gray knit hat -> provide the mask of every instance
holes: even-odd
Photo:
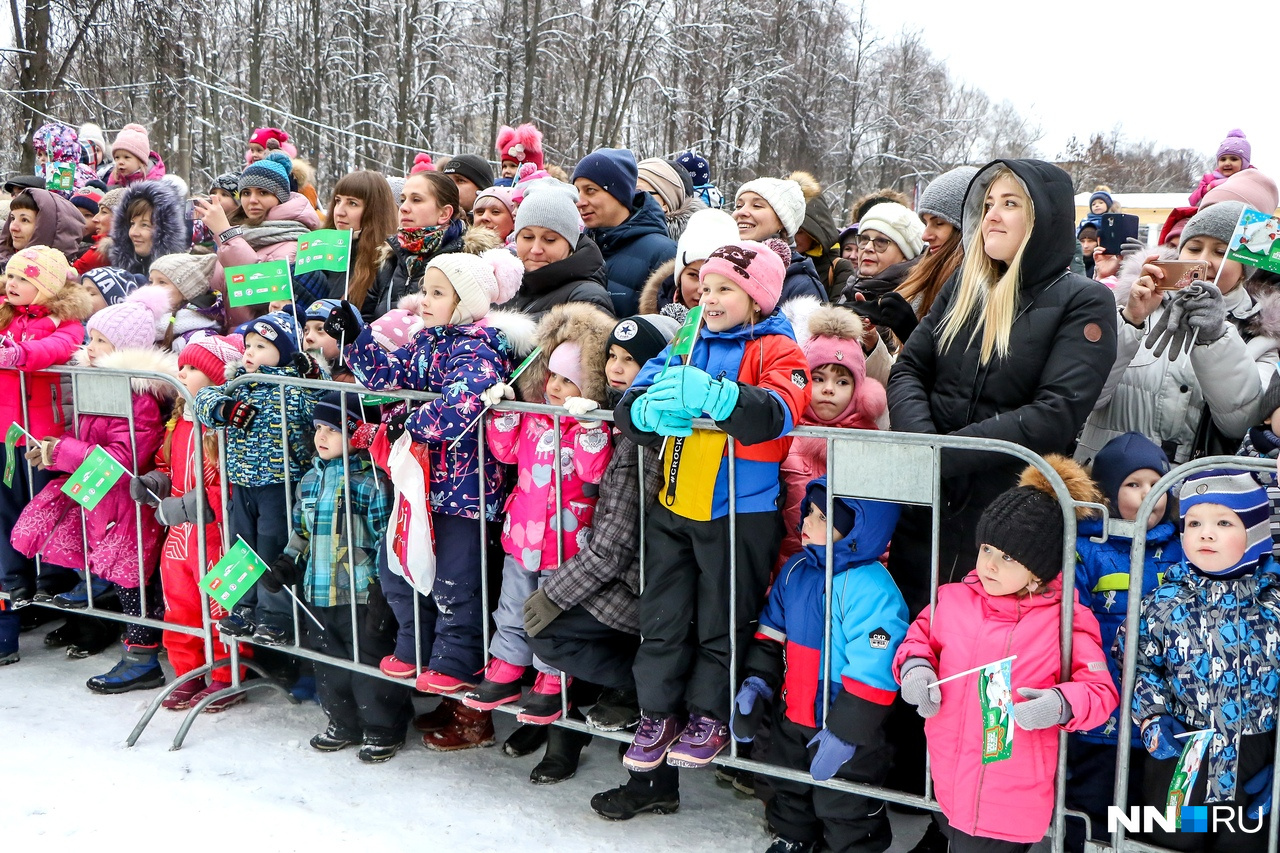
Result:
[[[960,166],[940,175],[931,182],[920,195],[916,212],[922,219],[925,214],[931,214],[944,220],[957,229],[962,227],[964,197],[969,184],[978,171],[977,167],[967,166]]]
[[[528,183],[523,200],[520,204],[515,217],[514,229],[517,234],[524,228],[532,226],[546,228],[563,236],[572,246],[576,246],[582,231],[582,221],[577,209],[578,192],[575,188],[553,178],[544,178]]]
[[[1235,201],[1224,201],[1201,209],[1187,223],[1181,236],[1181,245],[1194,237],[1207,236],[1229,244],[1244,207],[1243,203]]]

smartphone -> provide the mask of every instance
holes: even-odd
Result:
[[[1098,228],[1099,244],[1106,254],[1117,255],[1122,254],[1122,245],[1126,239],[1137,239],[1139,235],[1139,217],[1131,214],[1125,214],[1108,213],[1102,215],[1100,224]]]
[[[1209,264],[1205,261],[1152,261],[1150,265],[1158,267],[1164,272],[1164,280],[1156,285],[1156,291],[1173,291],[1182,289],[1195,282],[1202,282],[1208,279]]]

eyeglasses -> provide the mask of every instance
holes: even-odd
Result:
[[[857,249],[864,250],[869,247],[873,247],[877,254],[885,252],[892,244],[891,240],[885,237],[875,237],[875,238],[859,236],[856,241]]]

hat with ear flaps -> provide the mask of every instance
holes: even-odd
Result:
[[[567,303],[553,307],[538,324],[536,334],[537,344],[541,349],[530,365],[515,381],[522,399],[529,402],[542,402],[546,378],[551,358],[561,344],[572,342],[580,348],[579,366],[581,382],[577,382],[582,396],[600,402],[606,400],[609,388],[605,370],[609,338],[616,324],[615,320],[599,308],[586,303]]]

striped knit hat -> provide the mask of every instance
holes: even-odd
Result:
[[[1254,571],[1261,560],[1272,551],[1272,543],[1269,526],[1270,518],[1269,502],[1265,488],[1249,472],[1215,469],[1193,475],[1184,482],[1179,493],[1180,512],[1184,522],[1188,509],[1199,504],[1217,504],[1228,508],[1240,517],[1246,529],[1246,550],[1237,564],[1226,571],[1212,574],[1217,578],[1237,578]]]

